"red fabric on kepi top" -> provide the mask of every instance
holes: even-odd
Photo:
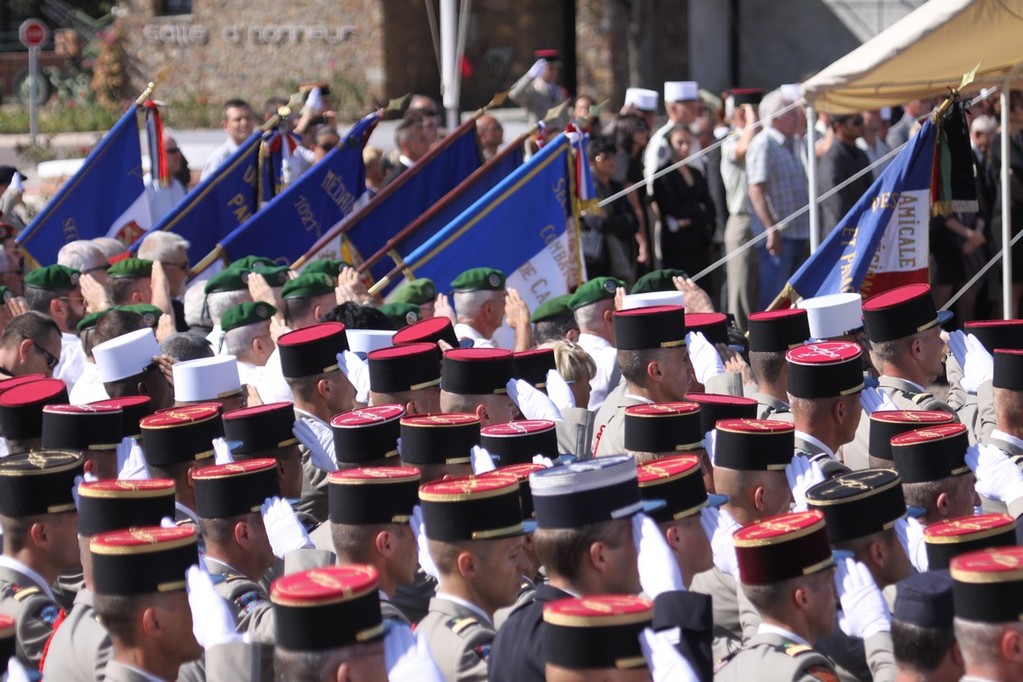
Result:
[[[531,463],[534,456],[539,455],[555,460],[558,456],[557,434],[554,421],[546,420],[520,420],[487,426],[481,430],[481,446],[496,458],[499,465]]]
[[[361,465],[397,456],[397,441],[400,435],[400,421],[407,412],[402,405],[393,404],[359,408],[335,415],[329,422],[334,435],[335,450],[339,463]]]
[[[962,554],[983,549],[1012,546],[1016,545],[1016,521],[1007,514],[981,514],[936,522],[927,526],[924,530],[924,538],[928,560],[928,570],[935,571],[947,569],[952,559]]]
[[[114,450],[120,443],[124,435],[124,418],[122,409],[111,407],[80,405],[57,404],[44,406],[42,416],[42,447],[48,449],[83,450]]]
[[[728,344],[728,320],[727,315],[720,313],[689,313],[685,315],[686,332],[702,332],[710,344]]]
[[[42,408],[46,405],[68,403],[68,395],[64,382],[58,379],[44,378],[33,381],[27,381],[6,390],[0,392],[0,433],[9,440],[24,440],[41,437],[42,433]]]
[[[227,441],[238,443],[232,449],[233,454],[246,455],[267,453],[276,449],[293,445],[298,442],[292,431],[295,420],[294,405],[289,402],[277,402],[231,411],[223,416],[224,436]]]
[[[95,401],[88,405],[96,407],[110,407],[121,409],[123,413],[123,419],[124,435],[132,437],[140,437],[139,423],[144,417],[148,416],[154,412],[152,401],[149,396],[139,396],[131,396]]]
[[[402,462],[419,465],[436,464],[469,464],[471,460],[471,448],[480,444],[480,420],[475,414],[463,413],[447,413],[407,416],[400,421],[400,435],[402,442],[400,457]]]
[[[546,389],[547,374],[548,370],[557,370],[553,348],[537,348],[529,350],[513,353],[513,378],[522,379],[539,389]]]
[[[615,311],[614,316],[615,337],[618,350],[651,350],[661,348],[685,347],[686,319],[683,306],[666,305]]]
[[[436,343],[443,340],[454,348],[459,347],[459,341],[451,321],[445,317],[433,317],[411,324],[396,332],[392,338],[392,343],[396,345],[420,342]]]
[[[968,427],[960,422],[930,426],[905,432],[892,438],[890,444],[896,469],[902,477],[904,483],[919,483],[937,481],[949,477],[966,474],[970,471],[965,462],[965,455],[969,444]]]
[[[626,449],[633,452],[650,453],[671,453],[702,448],[702,441],[704,437],[700,415],[701,407],[695,402],[666,402],[643,405],[637,405],[626,408],[624,426],[624,444]]]
[[[979,340],[989,353],[993,353],[997,349],[1012,349],[1016,350],[1023,349],[1023,320],[1019,319],[1002,320],[977,320],[964,323],[964,332],[972,334]]]
[[[806,342],[810,337],[808,314],[804,308],[788,308],[779,310],[754,313],[748,317],[748,328],[749,350],[753,352],[785,352]]]
[[[862,361],[862,350],[858,344],[851,342],[814,342],[791,349],[786,354],[787,368],[788,392],[794,396],[809,399],[845,396],[862,390],[864,385]]]
[[[868,452],[870,456],[887,460],[893,460],[891,445],[892,438],[906,432],[928,427],[955,422],[955,416],[949,413],[939,411],[909,410],[878,410],[870,415]]]
[[[794,450],[794,424],[775,420],[743,419],[727,419],[718,421],[715,428],[716,432],[714,461],[716,466],[739,471],[784,471],[786,465],[791,462]]]
[[[318,375],[339,370],[337,356],[341,352],[349,348],[343,323],[328,322],[314,325],[282,335],[278,340],[277,344],[280,357],[283,376],[295,378]]]

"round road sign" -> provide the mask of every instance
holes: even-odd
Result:
[[[48,33],[46,25],[40,19],[27,19],[21,23],[19,30],[19,39],[24,46],[30,48],[38,48],[46,41]]]

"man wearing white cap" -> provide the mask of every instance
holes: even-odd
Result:
[[[647,125],[648,131],[653,129],[654,118],[658,105],[658,91],[642,88],[631,87],[626,89],[624,104],[621,112],[623,115],[632,112],[638,113],[643,117]]]
[[[95,346],[93,352],[98,374],[108,395],[112,398],[117,398],[136,395],[150,396],[154,410],[171,407],[174,403],[173,388],[166,375],[170,374],[171,360],[160,355],[159,346],[152,330],[147,327],[120,336]]]
[[[237,363],[234,356],[221,355],[216,357],[198,359],[175,363],[172,369],[173,375],[175,406],[199,403],[220,403],[223,407],[223,412],[246,408],[246,395],[239,378]]]
[[[682,123],[689,125],[693,123],[698,115],[701,102],[697,81],[666,81],[664,85],[664,100],[668,121],[650,137],[644,156],[644,178],[647,182],[648,192],[653,195],[653,176],[657,170],[670,156],[670,150],[668,142],[668,133],[675,124]],[[700,150],[699,143],[694,140],[690,144],[690,154],[694,154]]]

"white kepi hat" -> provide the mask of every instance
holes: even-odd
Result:
[[[153,356],[160,355],[160,350],[152,329],[147,327],[114,338],[97,345],[92,349],[100,381],[111,382],[140,374],[149,366],[153,364]]]
[[[797,303],[797,307],[806,309],[811,339],[831,339],[855,332],[863,327],[862,298],[859,293],[849,292],[825,295],[801,300]]]
[[[654,292],[649,292],[625,295],[623,298],[623,309],[630,309],[643,308],[664,305],[673,305],[684,306],[684,294],[680,291],[658,291]]]
[[[658,94],[656,91],[642,88],[627,88],[625,96],[625,106],[632,105],[641,110],[655,112],[658,107]]]
[[[698,84],[696,81],[666,81],[664,84],[664,99],[665,103],[672,102],[679,102],[694,101],[700,99]]]
[[[220,399],[240,395],[242,389],[235,356],[229,355],[222,355],[209,358],[203,358],[176,363],[172,366],[174,383],[175,401],[180,402],[199,402]]]
[[[370,330],[358,329],[360,330],[346,328],[345,332],[350,350],[361,355],[364,359],[369,352],[393,346],[392,339],[395,332],[387,330]]]

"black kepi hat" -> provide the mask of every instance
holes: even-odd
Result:
[[[367,467],[335,471],[328,476],[328,512],[330,523],[351,525],[367,525],[405,523],[409,521],[413,508],[418,502],[418,492],[421,478],[419,469],[412,467]]]
[[[892,289],[867,299],[863,304],[864,325],[867,338],[874,343],[888,341],[910,336],[947,322],[953,316],[950,311],[937,311],[929,284],[912,284]]]
[[[858,344],[851,342],[816,342],[803,345],[790,350],[786,354],[787,367],[788,393],[794,396],[807,399],[829,398],[849,395],[863,390],[864,382],[861,357],[863,352]]]
[[[281,496],[276,461],[272,459],[251,459],[226,464],[203,467],[193,473],[197,515],[202,519],[226,518],[259,512],[261,506],[266,499]]]
[[[441,364],[441,389],[449,393],[465,395],[507,394],[507,382],[512,378],[513,358],[511,351],[491,348],[458,348],[445,352]]]
[[[994,320],[977,320],[964,322],[963,326],[966,333],[973,334],[981,343],[990,354],[997,349],[1023,350],[1023,319],[1014,319],[1006,320],[996,319]]]
[[[792,460],[795,448],[793,424],[776,420],[742,419],[726,419],[717,422],[714,458],[715,466],[740,471],[783,471]]]
[[[532,532],[534,524],[523,520],[518,479],[514,476],[464,477],[448,478],[424,485],[418,490],[423,517],[424,529],[429,539],[444,542],[459,542],[512,537]]]
[[[810,337],[809,323],[806,310],[801,308],[790,308],[749,314],[748,329],[749,351],[754,352],[785,352],[806,342]]]
[[[992,387],[997,388],[1016,391],[1023,390],[1023,350],[998,349],[993,352],[993,370]]]
[[[90,402],[89,406],[100,407],[108,407],[122,410],[124,435],[135,438],[139,438],[141,434],[139,423],[144,417],[148,416],[155,411],[150,396],[127,396]]]
[[[615,337],[618,350],[646,350],[681,347],[686,345],[686,318],[683,306],[667,305],[616,311],[614,315]]]
[[[75,477],[83,474],[84,461],[81,455],[73,452],[44,450],[7,456],[0,460],[0,515],[13,518],[20,518],[28,516],[74,512],[76,508],[72,494]]]
[[[625,409],[624,424],[624,447],[631,452],[657,453],[672,453],[702,448],[704,433],[701,429],[700,406],[692,402],[667,402],[631,406]]]
[[[2,391],[0,395],[0,433],[9,440],[24,440],[40,437],[42,433],[42,410],[45,405],[68,404],[68,394],[64,382],[59,379],[45,378],[19,384]]]
[[[224,436],[219,404],[208,403],[174,407],[159,411],[140,421],[143,451],[148,464],[160,467],[210,459],[213,455],[212,439]]]
[[[686,332],[702,332],[709,343],[713,344],[728,344],[728,316],[723,313],[712,312],[710,313],[690,313],[685,315]]]
[[[663,508],[653,511],[650,515],[656,522],[667,522],[691,516],[698,513],[707,506],[717,507],[727,501],[727,497],[722,495],[708,495],[704,484],[701,457],[694,455],[680,455],[660,459],[640,465],[638,469],[638,481],[642,498],[652,500],[662,500],[666,503]]]
[[[960,423],[952,423],[918,429],[901,434],[891,439],[891,446],[895,467],[902,479],[903,484],[928,482],[965,474],[970,471],[965,462],[965,456],[969,443],[967,426]]]
[[[585,671],[606,669],[623,670],[645,669],[647,665],[640,644],[640,634],[651,625],[653,617],[653,603],[646,598],[628,595],[592,595],[587,597],[558,599],[543,606],[544,633],[543,644],[544,660],[550,665],[569,670]]]
[[[847,542],[892,528],[897,520],[906,514],[906,505],[899,474],[892,469],[863,469],[839,475],[809,488],[806,494],[808,508],[820,511],[826,519],[828,539],[833,544]]]
[[[891,445],[891,440],[900,434],[922,428],[928,428],[944,424],[949,424],[955,421],[954,415],[941,411],[907,410],[877,410],[870,415],[869,429],[868,450],[870,456],[891,461],[893,457]]]
[[[120,443],[124,435],[124,414],[122,410],[114,407],[100,407],[89,405],[64,405],[56,404],[44,406],[42,413],[42,447],[46,449],[114,451]]]
[[[283,376],[287,378],[297,378],[339,371],[337,355],[348,348],[344,325],[336,322],[328,322],[310,326],[282,335],[277,342]]]
[[[752,523],[736,531],[733,538],[741,583],[747,585],[769,585],[818,572],[834,565],[834,559],[827,534],[823,515],[817,511],[809,511],[783,514]]]
[[[548,370],[557,370],[553,348],[534,348],[534,349],[513,353],[512,377],[516,379],[522,379],[536,388],[541,389],[546,388]]]
[[[1023,617],[1023,546],[1013,546],[980,550],[960,555],[952,559],[949,568],[954,584],[953,591],[955,616],[965,620],[986,623],[1018,623]]]
[[[402,405],[392,404],[354,409],[334,416],[329,422],[334,436],[335,452],[339,463],[353,464],[357,465],[398,456],[397,442],[400,435],[400,422],[407,412]]]
[[[520,420],[499,424],[493,424],[480,430],[480,444],[503,465],[531,463],[534,456],[539,455],[555,460],[559,455],[555,422],[547,420]]]
[[[520,501],[522,509],[523,520],[535,520],[535,513],[529,481],[529,476],[533,473],[546,469],[545,465],[529,462],[500,467],[480,475],[484,477],[489,476],[514,476],[519,482]]]
[[[134,526],[158,526],[164,517],[175,518],[175,483],[169,479],[145,479],[141,480],[104,480],[81,483],[78,487],[79,500],[78,507],[79,513],[78,532],[80,536],[89,537]]]
[[[932,571],[946,569],[954,557],[973,551],[990,548],[1012,546],[1016,544],[1016,521],[1008,514],[983,514],[945,520],[928,525],[924,530],[924,538],[928,562],[928,570]]]
[[[390,394],[439,387],[441,379],[440,369],[441,353],[436,343],[410,343],[372,351],[367,356],[371,392]]]
[[[130,596],[181,591],[185,590],[187,569],[199,561],[196,528],[192,526],[179,526],[168,528],[148,526],[104,533],[93,537],[89,543],[94,573],[94,590],[97,595]]]
[[[407,416],[400,421],[400,434],[402,441],[400,456],[403,463],[419,465],[434,464],[470,464],[472,447],[480,444],[480,420],[475,414],[461,413],[448,413]]]
[[[392,338],[392,342],[395,346],[413,343],[423,342],[435,344],[439,341],[444,341],[454,348],[459,347],[459,339],[455,333],[453,325],[448,318],[441,316],[435,316],[409,325],[396,332]]]
[[[277,402],[231,411],[223,416],[224,439],[233,444],[232,453],[237,456],[252,455],[271,453],[277,449],[297,444],[298,442],[292,431],[295,420],[294,405],[289,402]]]
[[[700,413],[701,431],[705,433],[714,429],[717,422],[726,419],[756,419],[758,411],[758,402],[754,399],[741,396],[694,392],[684,395],[684,401],[696,403],[700,406]]]

